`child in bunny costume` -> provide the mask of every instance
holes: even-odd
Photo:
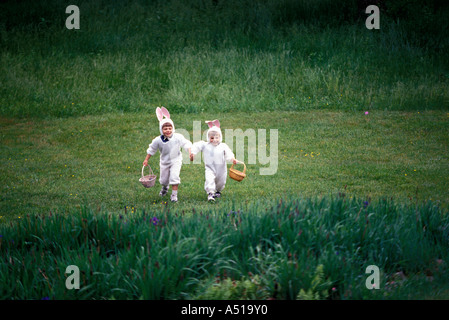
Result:
[[[227,167],[226,162],[232,162],[235,164],[239,161],[234,158],[234,154],[231,150],[228,145],[222,142],[222,135],[220,127],[220,123],[217,119],[213,121],[206,121],[209,127],[207,134],[208,142],[202,141],[195,142],[192,147],[190,156],[190,160],[193,161],[194,155],[202,151],[205,164],[205,183],[204,187],[206,192],[208,195],[208,201],[215,201],[215,198],[221,197],[221,192],[225,187],[227,175]]]
[[[180,177],[180,172],[182,164],[182,155],[179,149],[183,148],[191,154],[192,143],[179,133],[175,133],[175,127],[173,122],[167,109],[163,107],[157,107],[156,110],[157,119],[159,120],[159,127],[161,135],[153,139],[147,150],[147,155],[142,165],[147,167],[149,158],[153,156],[159,149],[160,153],[160,177],[159,181],[162,186],[159,196],[165,196],[168,192],[169,185],[173,186],[172,187],[171,202],[178,202],[177,194],[178,190],[178,186],[181,182]]]

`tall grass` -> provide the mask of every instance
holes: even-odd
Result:
[[[258,279],[259,298],[296,299],[301,289],[310,291],[318,266],[322,266],[320,285],[325,298],[342,299],[416,298],[431,294],[412,287],[420,282],[430,283],[441,289],[447,289],[447,282],[440,283],[447,271],[449,224],[447,213],[431,202],[417,206],[405,206],[386,199],[375,202],[341,197],[277,199],[270,203],[255,201],[238,210],[225,212],[211,208],[200,212],[184,212],[167,208],[161,212],[140,211],[115,213],[93,210],[87,207],[63,213],[59,212],[25,217],[14,227],[2,225],[0,231],[1,270],[0,277],[2,284],[0,295],[2,299],[138,299],[194,299],[202,296],[206,290],[228,280]],[[365,286],[365,267],[375,264],[381,269],[381,290],[370,291]],[[70,265],[77,265],[81,271],[80,290],[67,290],[65,268]],[[394,285],[395,275],[400,272],[406,277]]]
[[[80,2],[81,22],[80,30],[65,29],[65,6],[61,3],[4,4],[2,8],[5,23],[0,24],[1,44],[1,88],[0,114],[4,116],[25,117],[61,117],[112,112],[152,111],[156,105],[165,105],[175,112],[197,113],[203,110],[229,112],[239,110],[245,111],[330,109],[337,110],[393,110],[446,109],[448,105],[447,41],[441,40],[438,49],[418,45],[411,40],[409,33],[393,20],[384,18],[381,30],[367,30],[354,1],[337,2],[324,0],[311,3],[306,1],[225,1],[204,1],[134,2],[130,4],[119,1],[113,3],[90,1]]]

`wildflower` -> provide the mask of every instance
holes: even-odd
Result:
[[[367,111],[365,111],[365,115],[368,115],[370,113]]]
[[[160,220],[156,217],[153,217],[151,220],[151,222],[154,223],[152,224],[156,226]]]
[[[363,203],[364,207],[364,209],[366,209],[369,203],[368,201],[364,201]]]

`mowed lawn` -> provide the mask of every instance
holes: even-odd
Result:
[[[444,111],[334,111],[309,110],[294,112],[285,112],[176,114],[172,115],[176,128],[189,135],[189,139],[194,141],[199,137],[193,130],[201,124],[201,131],[206,131],[205,120],[220,119],[224,131],[228,129],[241,138],[224,139],[233,149],[238,159],[245,161],[247,168],[247,177],[241,182],[228,180],[222,199],[214,204],[207,203],[204,188],[204,163],[184,163],[182,170],[178,204],[169,203],[169,197],[159,198],[159,185],[146,189],[138,181],[148,145],[159,133],[158,124],[154,113],[141,113],[109,114],[62,119],[24,119],[0,118],[0,155],[2,165],[0,171],[0,223],[15,220],[34,213],[63,212],[85,205],[115,212],[145,210],[157,210],[166,205],[185,212],[199,211],[210,206],[234,207],[248,202],[293,195],[300,197],[318,197],[343,193],[348,197],[364,198],[368,201],[380,198],[389,198],[408,203],[417,203],[429,200],[439,202],[446,207],[449,199],[449,114]],[[152,168],[159,177],[158,154],[149,160]],[[261,168],[271,168],[275,174],[261,175]]]

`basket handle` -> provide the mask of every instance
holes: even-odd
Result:
[[[151,174],[154,175],[154,174],[149,164],[148,166]],[[144,177],[144,170],[145,166],[143,166],[142,169],[142,177]]]
[[[243,173],[246,174],[246,166],[244,162],[238,161],[236,162],[239,163],[240,163],[244,165],[244,168]],[[232,163],[231,168],[231,170],[234,166],[234,163]]]

